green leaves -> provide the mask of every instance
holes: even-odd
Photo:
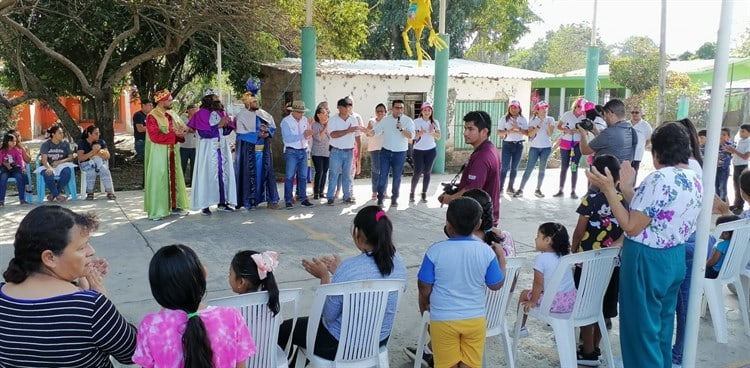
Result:
[[[631,37],[621,44],[616,46],[619,50],[619,56],[611,60],[609,64],[610,79],[615,83],[629,89],[637,94],[647,90],[658,84],[659,64],[659,49],[651,39],[647,37]]]

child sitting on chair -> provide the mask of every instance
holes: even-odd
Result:
[[[720,241],[714,247],[711,252],[710,256],[706,262],[705,278],[712,279],[716,279],[718,276],[720,271],[730,243],[733,231],[723,231],[720,236]],[[717,218],[716,225],[717,225],[742,219],[738,216],[734,215],[724,215]]]
[[[237,252],[231,262],[229,273],[229,284],[233,292],[240,294],[250,293],[262,291],[268,291],[269,297],[267,307],[276,315],[280,312],[279,291],[273,272],[278,266],[278,254],[272,251],[260,252],[249,250]]]
[[[566,228],[560,223],[547,222],[540,225],[535,240],[536,250],[541,252],[535,259],[533,267],[534,273],[533,286],[531,290],[524,290],[520,292],[519,303],[526,312],[540,305],[543,294],[546,290],[546,286],[551,280],[552,275],[560,262],[560,258],[568,254],[570,247],[570,240]],[[572,311],[575,302],[576,292],[572,271],[564,272],[563,279],[560,283],[558,290],[554,290],[555,294],[550,310],[554,313],[567,313]],[[528,316],[524,314],[519,336],[524,337],[528,336],[528,331],[525,325]]]

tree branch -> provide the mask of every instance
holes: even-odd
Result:
[[[45,43],[38,38],[29,30],[6,16],[0,17],[0,21],[10,26],[23,35],[27,37],[30,41],[36,45],[38,49],[51,57],[70,70],[77,78],[81,84],[82,90],[88,94],[92,95],[96,95],[96,89],[94,89],[86,78],[83,72],[69,59],[48,47]]]
[[[11,99],[9,99],[2,95],[0,95],[0,104],[8,108],[12,108],[25,102],[34,98],[32,96],[30,93],[25,93],[25,94],[15,98]]]
[[[112,55],[120,43],[129,37],[133,35],[137,34],[140,28],[140,20],[139,16],[136,11],[133,15],[133,27],[119,34],[110,44],[108,48],[103,56],[96,74],[95,81],[95,85],[101,85],[104,73],[110,59]]]

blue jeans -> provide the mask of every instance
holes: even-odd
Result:
[[[374,151],[370,151],[371,175],[371,180],[372,192],[375,193],[377,192],[378,185],[380,174],[380,150],[376,150]]]
[[[0,166],[0,203],[4,202],[7,189],[7,185],[8,179],[12,177],[16,180],[16,186],[18,190],[20,202],[23,203],[25,202],[25,195],[26,175],[22,174],[22,169],[18,167],[13,167],[10,171],[4,166]]]
[[[723,201],[727,202],[727,184],[729,176],[729,168],[718,167],[717,170],[715,180],[715,187],[716,195]]]
[[[42,173],[45,182],[45,186],[49,189],[53,197],[59,196],[63,190],[63,189],[67,187],[68,183],[71,179],[72,171],[70,167],[67,167],[62,170],[56,184],[54,175],[48,175],[45,170]],[[67,193],[68,195],[72,195],[72,193]]]
[[[292,193],[295,174],[297,181],[297,195],[300,201],[304,201],[307,200],[306,190],[307,178],[307,154],[305,149],[295,149],[287,147],[285,149],[284,156],[286,164],[285,169],[284,197],[286,203],[292,203]]]
[[[145,156],[145,140],[135,140],[134,143],[134,148],[136,153],[136,157],[143,159]]]
[[[343,198],[345,201],[351,199],[351,193],[348,189],[352,184],[352,179],[350,174],[353,157],[353,149],[344,150],[336,148],[332,148],[329,157],[329,172],[327,198],[331,202],[334,198],[336,184],[341,177],[342,183],[342,188]]]
[[[527,160],[527,164],[519,189],[522,190],[527,182],[536,164],[537,160],[539,160],[539,166],[536,191],[540,191],[545,174],[546,165],[551,152],[551,147],[542,148],[530,147]]]
[[[403,170],[403,166],[406,160],[407,151],[396,152],[385,149],[381,149],[380,154],[380,176],[377,191],[377,197],[379,201],[383,200],[387,184],[389,172],[392,170],[393,174],[391,201],[396,201],[399,195],[399,191]]]
[[[503,189],[505,180],[509,170],[510,171],[510,175],[508,188],[512,188],[516,177],[518,165],[519,166],[523,150],[523,142],[521,141],[515,142],[503,141],[501,151],[502,161],[500,177],[500,188]]]

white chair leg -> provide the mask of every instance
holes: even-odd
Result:
[[[745,330],[746,335],[750,336],[750,321],[748,318],[748,310],[747,297],[744,289],[740,281],[735,281],[733,283],[737,292],[739,307],[740,305],[740,312],[742,315],[742,319],[744,324]]]
[[[422,357],[424,352],[425,346],[429,343],[430,338],[428,330],[429,322],[429,312],[424,312],[422,318],[420,325],[420,332],[417,343],[417,349],[415,355],[414,364],[413,368],[421,368]]]
[[[607,362],[607,366],[614,368],[614,359],[612,351],[611,344],[609,338],[609,333],[606,327],[606,323],[601,315],[598,322],[599,330],[600,328],[602,338],[600,346],[602,346],[606,355]]]
[[[506,362],[507,367],[511,368],[515,368],[515,360],[513,356],[513,350],[511,338],[507,326],[507,321],[502,330],[502,337],[505,349],[506,357]],[[485,355],[486,357],[486,350]]]
[[[307,355],[303,353],[303,349],[298,348],[297,351],[297,356],[295,364],[295,368],[305,368],[306,356]]]
[[[381,351],[379,355],[379,368],[389,368],[389,355],[387,347],[385,349],[381,349]]]
[[[704,291],[705,297],[711,317],[717,342],[725,344],[728,343],[727,321],[726,318],[723,298],[721,285],[716,283],[711,280],[705,280],[704,285]]]
[[[553,329],[560,361],[561,368],[577,368],[576,344],[577,340],[575,337],[575,330],[573,326],[567,323],[569,321],[559,320],[552,320],[550,323]]]
[[[517,307],[517,316],[516,320],[514,324],[513,331],[512,352],[509,358],[513,359],[513,365],[517,364],[517,347],[519,338],[519,334],[524,313],[523,309],[519,304]]]

